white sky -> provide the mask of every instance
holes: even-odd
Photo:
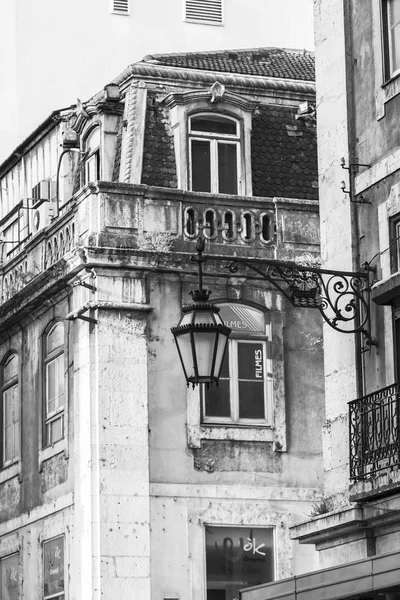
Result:
[[[225,23],[223,27],[209,27],[184,23],[181,0],[131,0],[132,9],[129,17],[110,15],[110,0],[21,0],[6,2],[0,0],[0,21],[2,28],[0,41],[0,163],[53,111],[75,103],[77,97],[85,101],[121,72],[128,65],[140,59],[146,54],[270,46],[313,49],[313,0],[225,0]]]

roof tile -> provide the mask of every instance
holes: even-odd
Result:
[[[189,53],[157,54],[145,56],[142,62],[150,62],[154,64],[180,68],[213,71],[238,74],[308,81],[315,81],[314,55],[311,51],[286,49],[270,47],[252,49],[215,51]]]

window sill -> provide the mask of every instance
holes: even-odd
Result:
[[[258,442],[276,442],[275,430],[271,426],[265,425],[250,425],[212,424],[204,424],[197,426],[195,425],[187,427],[188,437],[188,446],[191,448],[201,448],[201,440],[225,440]]]
[[[395,74],[389,79],[383,83],[377,91],[376,99],[377,119],[379,120],[385,116],[385,104],[396,96],[400,94],[400,73]]]
[[[18,476],[19,477],[19,481],[21,481],[21,466],[20,462],[16,462],[9,465],[3,468],[0,472],[0,484],[13,478]]]
[[[65,438],[56,442],[52,445],[45,448],[39,450],[39,472],[43,471],[43,463],[45,462],[54,456],[63,453],[65,459],[68,459],[67,442]]]
[[[392,305],[399,301],[400,283],[400,273],[397,271],[387,278],[377,282],[372,286],[371,293],[372,300],[379,305]]]

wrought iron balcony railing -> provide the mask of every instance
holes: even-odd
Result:
[[[350,466],[350,477],[354,480],[364,479],[385,469],[400,468],[400,429],[399,425],[400,411],[400,382],[392,385],[353,401],[349,403]]]

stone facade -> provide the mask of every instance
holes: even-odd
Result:
[[[0,560],[5,598],[11,598],[11,583],[4,573],[12,573],[21,598],[65,597],[70,600],[131,597],[139,599],[214,598],[207,589],[206,528],[243,528],[253,545],[258,530],[273,532],[272,578],[285,578],[316,562],[314,549],[298,550],[287,534],[290,526],[310,513],[320,498],[323,405],[322,396],[322,320],[318,309],[295,308],[271,283],[252,271],[229,272],[222,267],[234,257],[290,261],[318,259],[319,241],[313,80],[309,72],[312,56],[282,50],[274,60],[297,70],[297,80],[268,73],[268,48],[228,59],[249,66],[262,55],[266,65],[262,74],[222,73],[213,72],[213,53],[203,57],[203,71],[169,67],[167,59],[136,64],[88,102],[53,114],[1,168],[3,255],[1,278],[0,335],[3,405],[12,395],[14,438],[3,420],[2,440],[11,440],[0,471]],[[268,419],[218,419],[207,416],[203,390],[187,389],[170,329],[180,320],[181,308],[198,282],[191,259],[199,233],[206,238],[205,284],[212,289],[212,301],[256,311],[266,324],[259,337],[268,357]],[[181,146],[188,141],[187,124],[195,110],[217,122],[238,123],[239,194],[191,190],[189,160]],[[210,86],[217,81],[226,89],[214,106]],[[218,594],[232,600],[235,592],[220,585]],[[18,360],[18,368],[8,384],[9,365]]]

